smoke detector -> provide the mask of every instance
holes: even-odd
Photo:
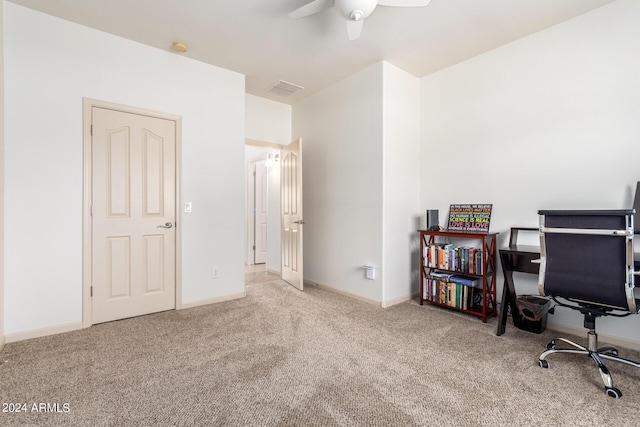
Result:
[[[186,53],[188,50],[188,46],[186,42],[180,41],[175,41],[172,45],[173,50],[179,53]]]

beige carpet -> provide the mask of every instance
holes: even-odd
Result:
[[[619,401],[606,396],[597,370],[587,357],[560,355],[550,356],[551,370],[539,369],[536,357],[553,334],[534,335],[508,326],[505,336],[495,336],[495,320],[484,325],[477,318],[411,302],[384,309],[313,287],[300,292],[279,280],[263,284],[248,285],[246,298],[187,310],[167,312],[95,326],[84,330],[6,345],[0,359],[0,397],[3,403],[27,403],[27,413],[0,413],[0,425],[152,426],[185,425],[255,426],[403,426],[418,425],[493,426],[500,425],[533,426],[545,425],[612,426],[640,425],[640,370],[625,365],[609,364],[616,385],[624,395]],[[61,412],[47,413],[31,412],[33,403],[58,404]],[[623,356],[638,360],[639,354],[621,350]]]

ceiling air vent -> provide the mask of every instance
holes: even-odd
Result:
[[[269,92],[270,92],[285,96],[289,96],[304,88],[300,86],[287,82],[281,80],[270,89],[269,88]]]

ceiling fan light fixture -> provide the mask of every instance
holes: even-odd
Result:
[[[350,12],[349,19],[353,20],[354,21],[358,21],[364,18],[364,13],[360,10],[354,10]]]
[[[373,12],[377,5],[377,0],[336,0],[335,5],[341,15],[347,19],[357,21],[366,19]]]
[[[315,14],[323,11],[334,6],[338,12],[346,21],[348,39],[352,41],[358,39],[362,31],[364,20],[371,15],[377,6],[400,7],[424,7],[430,4],[431,0],[311,0],[310,2],[300,7],[289,14],[291,18],[296,19]]]

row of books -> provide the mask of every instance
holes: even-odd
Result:
[[[423,247],[423,255],[424,265],[427,267],[480,275],[483,275],[483,252],[481,248],[467,247],[457,247],[452,244],[434,243],[436,244],[427,245]]]
[[[482,300],[482,282],[480,278],[462,276],[442,272],[434,271],[426,278],[423,293],[423,299],[427,301],[434,302],[456,308],[467,310],[475,305],[479,305]]]

